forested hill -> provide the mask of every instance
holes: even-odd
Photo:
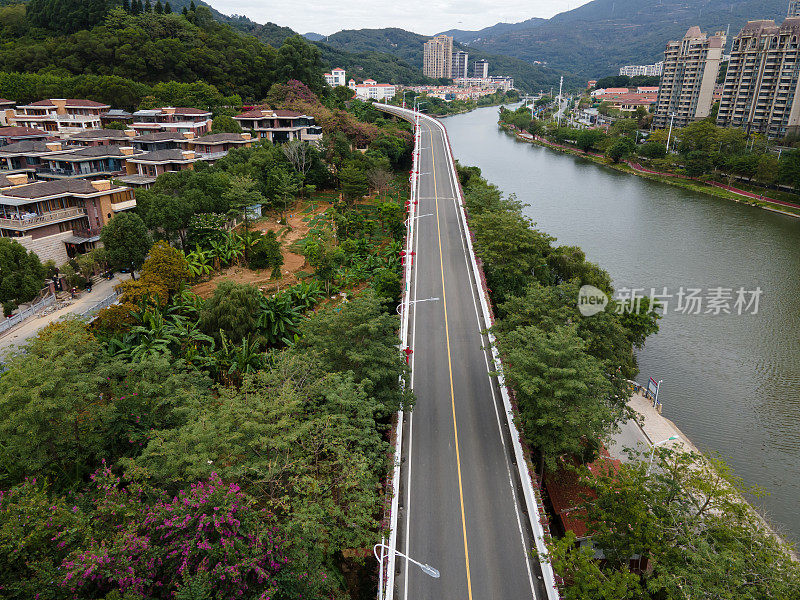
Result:
[[[575,72],[586,78],[615,74],[621,65],[651,63],[663,58],[663,50],[667,41],[682,37],[690,26],[696,25],[711,33],[729,28],[733,37],[747,20],[785,18],[789,0],[594,0],[576,9],[559,14],[548,20],[535,19],[515,24],[501,24],[475,32],[453,30],[446,32],[468,46],[471,52],[478,50],[506,55],[529,61],[546,61],[550,67]]]
[[[326,44],[333,48],[354,52],[383,52],[392,54],[420,71],[423,60],[423,45],[430,37],[396,28],[344,30],[327,37]],[[466,48],[456,43],[456,48],[469,50],[470,60],[485,59],[490,62],[490,75],[506,75],[514,77],[517,87],[524,90],[532,91],[558,84],[559,76],[563,73],[572,84],[578,81],[568,73],[558,72],[550,68],[531,64],[517,59],[474,47]]]
[[[14,77],[1,73],[3,85],[0,96],[25,101],[47,97],[86,97],[122,107],[133,107],[153,92],[147,86],[170,85],[174,82],[196,85],[210,84],[219,98],[237,95],[245,102],[263,100],[273,83],[298,78],[316,93],[322,91],[324,64],[315,48],[297,35],[286,39],[278,50],[215,19],[207,7],[201,6],[187,14],[134,14],[115,7],[104,16],[102,12],[93,26],[70,32],[88,12],[83,12],[93,0],[55,0],[60,12],[54,11],[54,0],[33,0],[27,4],[16,4],[0,7],[0,71],[32,74],[25,77]]]

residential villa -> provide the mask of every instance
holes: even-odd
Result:
[[[118,213],[135,208],[136,202],[130,188],[116,185],[107,180],[90,181],[78,179],[30,183],[21,186],[23,175],[6,175],[0,185],[12,184],[0,190],[0,237],[10,237],[38,255],[42,261],[53,259],[58,266],[74,255],[91,250],[99,240],[100,229]]]
[[[135,148],[146,152],[152,152],[161,150],[176,149],[186,150],[190,149],[190,142],[195,136],[191,133],[182,133],[171,131],[162,131],[164,132],[147,133],[134,137],[132,143]]]
[[[199,137],[189,141],[197,156],[204,161],[213,161],[226,155],[233,148],[252,147],[251,133],[219,133]]]
[[[22,127],[38,128],[54,135],[64,136],[86,130],[101,128],[100,115],[111,107],[110,106],[89,100],[77,99],[48,99],[17,107],[13,120],[16,125]]]
[[[342,86],[346,85],[345,79],[346,75],[346,70],[339,68],[335,68],[329,73],[325,73],[324,76],[327,84],[332,87]]]
[[[37,178],[43,180],[77,178],[92,179],[102,179],[126,173],[126,161],[132,157],[144,154],[130,146],[110,145],[71,148],[61,153],[41,156],[41,165],[35,172]]]
[[[0,147],[20,141],[41,141],[49,139],[52,135],[40,129],[14,126],[0,127]]]
[[[286,110],[274,110],[266,108],[257,107],[233,117],[243,129],[255,132],[256,137],[262,140],[267,140],[275,144],[283,143],[291,140],[314,141],[322,140],[322,128],[317,126],[313,117],[298,112]]]
[[[356,97],[362,100],[367,100],[372,99],[378,101],[392,99],[396,93],[396,87],[391,84],[380,84],[371,79],[364,80],[362,84],[357,84],[354,79],[350,79],[347,86],[356,93]]]
[[[64,152],[68,148],[62,141],[52,140],[24,140],[11,143],[0,147],[0,172],[7,173],[26,173],[32,176],[42,167],[44,158]]]
[[[101,123],[103,127],[107,127],[113,123],[122,123],[129,127],[133,120],[133,114],[121,109],[110,109],[109,111],[105,112],[100,115]]]
[[[158,132],[192,133],[195,137],[208,133],[211,129],[212,119],[212,113],[208,111],[194,108],[170,107],[139,110],[133,113],[130,127],[140,134]]]
[[[155,182],[157,177],[163,173],[180,171],[194,168],[194,164],[200,159],[193,150],[167,149],[140,154],[126,159],[126,175],[116,178],[122,183],[136,187],[149,188]]]
[[[103,129],[85,131],[71,135],[67,138],[67,142],[72,145],[87,146],[118,145],[131,145],[135,132],[131,130]]]

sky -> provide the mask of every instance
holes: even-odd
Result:
[[[276,1],[252,0],[205,0],[222,13],[244,15],[259,23],[271,22],[294,29],[300,33],[314,32],[327,35],[346,29],[397,27],[426,35],[430,35],[450,29],[476,30],[502,22],[518,22],[534,17],[548,18],[558,13],[576,8],[590,0],[458,0],[406,0],[402,3],[395,0],[313,0]]]

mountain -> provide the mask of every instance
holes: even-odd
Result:
[[[576,73],[585,79],[615,74],[621,65],[652,63],[662,59],[666,41],[681,38],[690,26],[699,25],[706,32],[724,31],[730,26],[731,36],[735,35],[747,20],[764,19],[782,19],[786,14],[788,0],[594,0],[578,8],[559,14],[548,20],[534,19],[511,25],[503,23],[475,32],[453,31],[454,36],[469,47],[470,53],[477,50],[510,56],[530,62],[546,61],[548,67]]]
[[[487,37],[492,37],[511,32],[532,27],[546,21],[546,19],[538,18],[532,18],[525,21],[514,23],[501,23],[476,31],[453,29],[441,33],[454,37],[455,41],[463,44],[468,45]]]
[[[321,34],[313,32],[308,32],[301,35],[308,40],[314,42],[324,40],[325,36]]]
[[[423,45],[430,37],[397,28],[344,30],[327,37],[326,45],[350,52],[380,52],[389,53],[400,59],[420,72],[423,60]],[[505,75],[514,77],[516,86],[522,90],[531,91],[557,84],[561,73],[544,66],[530,64],[518,59],[471,46],[466,47],[456,43],[454,48],[468,50],[471,60],[482,59],[489,61],[490,75]],[[565,72],[568,81],[573,85],[579,83],[578,79]]]

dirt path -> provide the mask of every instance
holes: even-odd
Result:
[[[285,288],[298,283],[298,273],[311,273],[311,269],[307,266],[304,256],[292,252],[288,249],[297,241],[306,236],[310,228],[310,222],[315,216],[324,213],[331,205],[324,201],[300,201],[285,212],[286,226],[278,223],[279,215],[272,215],[253,224],[250,229],[263,232],[272,231],[276,233],[281,245],[284,262],[282,269],[283,275],[280,279],[271,279],[271,269],[253,270],[240,266],[232,266],[215,273],[211,278],[192,287],[192,291],[203,298],[210,297],[216,287],[221,281],[230,280],[240,283],[256,285],[265,292],[270,292]]]

